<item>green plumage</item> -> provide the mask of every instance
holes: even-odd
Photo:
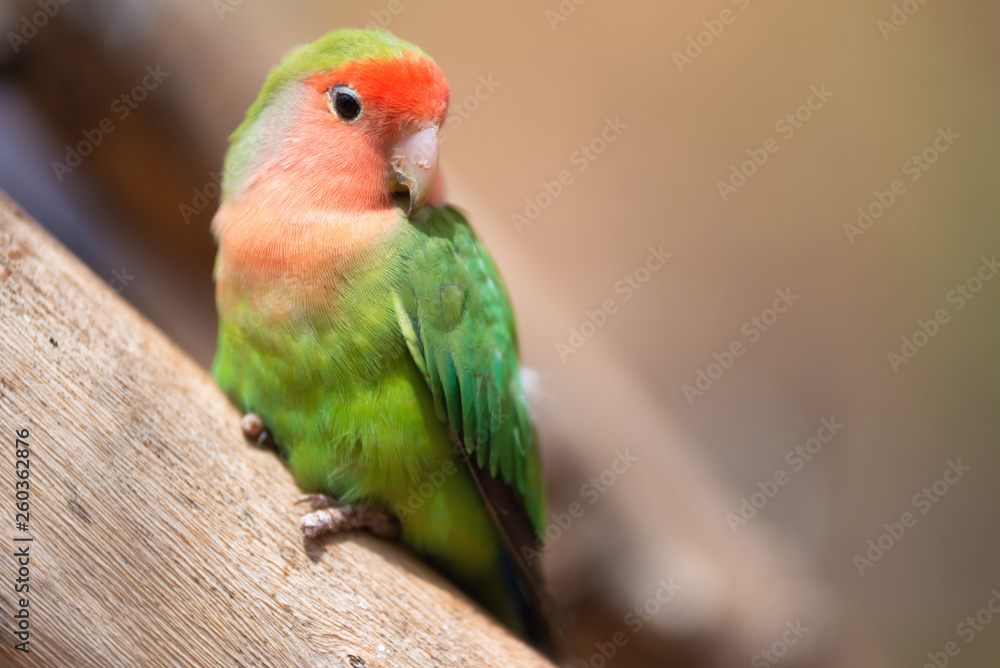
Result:
[[[287,454],[291,471],[304,490],[331,494],[346,502],[375,502],[402,519],[402,541],[441,567],[508,623],[516,616],[502,576],[504,543],[461,452],[456,452],[451,431],[460,438],[477,466],[511,486],[538,533],[544,529],[545,501],[534,437],[520,379],[515,324],[506,288],[490,256],[458,209],[423,207],[341,280],[325,316],[266,323],[245,299],[221,312],[218,351],[211,373],[242,410],[259,413]]]

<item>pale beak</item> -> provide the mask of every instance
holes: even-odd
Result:
[[[431,193],[437,176],[439,151],[438,128],[433,125],[401,138],[390,150],[390,161],[393,171],[392,177],[396,186],[409,192],[409,215],[419,209],[427,200]]]

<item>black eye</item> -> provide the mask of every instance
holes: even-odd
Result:
[[[362,109],[361,102],[356,92],[347,86],[339,85],[331,89],[329,93],[330,103],[332,108],[343,121],[350,122],[356,120],[361,113]]]

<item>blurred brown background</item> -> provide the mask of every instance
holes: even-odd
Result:
[[[956,642],[952,666],[994,666],[1000,653],[1000,622],[966,625],[1000,589],[1000,465],[996,447],[1000,431],[1000,281],[985,280],[1000,245],[997,204],[1000,95],[1000,5],[986,1],[805,3],[720,0],[679,3],[573,1],[482,3],[376,0],[355,3],[161,0],[6,1],[0,10],[0,186],[200,362],[209,364],[214,346],[211,221],[227,134],[239,123],[268,71],[289,48],[340,26],[382,25],[427,50],[452,84],[452,118],[442,153],[452,201],[466,208],[499,259],[518,307],[526,363],[540,371],[548,395],[538,410],[557,514],[581,499],[587,509],[546,550],[554,590],[575,617],[583,659],[593,666],[923,666]],[[580,487],[609,468],[624,449],[638,459],[591,503]],[[844,426],[807,461],[796,454],[829,419]],[[763,488],[774,493],[744,526],[727,517]],[[882,536],[908,511],[915,519],[900,538]],[[599,652],[618,630],[628,639],[608,660]],[[859,206],[873,213],[871,226],[855,229]],[[969,470],[933,487],[958,460]],[[664,583],[674,583],[674,597],[653,604]],[[660,246],[670,257],[659,266],[646,260]],[[773,320],[778,290],[791,305]],[[651,610],[636,627],[635,606]],[[944,324],[928,325],[942,308]]]

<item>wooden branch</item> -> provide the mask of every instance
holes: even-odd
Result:
[[[315,543],[304,541],[297,530],[302,508],[292,507],[299,492],[275,454],[246,445],[241,435],[238,415],[207,375],[0,193],[0,440],[7,454],[0,460],[4,546],[0,551],[0,664],[32,666],[430,666],[550,666],[538,654],[517,640],[429,568],[400,547],[358,532]],[[29,429],[30,528],[25,534],[14,527],[15,430]],[[14,615],[20,608],[18,597],[29,598],[30,654],[15,650]],[[11,553],[25,544],[29,548],[30,591],[14,595],[13,588],[19,567]],[[141,281],[140,268],[127,268]]]

